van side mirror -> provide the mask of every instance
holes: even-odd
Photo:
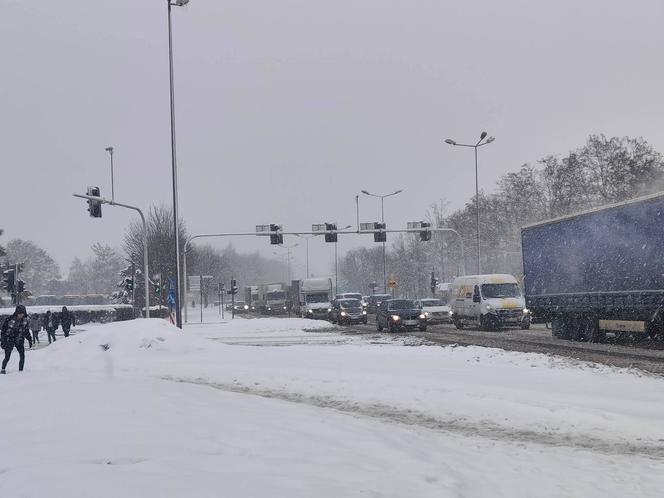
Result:
[[[479,303],[481,302],[481,298],[479,294],[474,294],[473,297],[473,302],[475,303]]]

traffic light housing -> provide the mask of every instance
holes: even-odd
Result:
[[[10,294],[14,294],[16,289],[16,280],[15,269],[10,269],[3,271],[3,276],[2,287],[6,292]]]
[[[87,200],[88,206],[88,210],[90,217],[101,218],[102,216],[101,202],[90,199]],[[100,191],[99,187],[93,186],[88,186],[87,191],[87,196],[100,197]]]
[[[18,280],[16,283],[16,289],[18,294],[25,292],[25,282],[22,280]]]
[[[233,279],[231,281],[230,291],[229,289],[229,294],[234,295],[236,295],[238,292],[237,280]]]
[[[279,225],[275,224],[270,224],[270,232],[272,232],[270,236],[270,243],[273,245],[278,245],[283,244],[283,235],[278,231],[282,228]]]
[[[129,277],[126,277],[125,280],[125,287],[127,291],[132,291],[134,287],[134,283],[133,278]]]
[[[338,236],[336,232],[338,226],[334,223],[325,223],[326,232],[325,235],[325,242],[332,242],[336,243],[338,239]],[[335,232],[333,233],[327,233],[329,232]]]
[[[386,233],[383,231],[381,232],[374,232],[374,242],[386,242]],[[374,230],[381,230],[385,230],[386,226],[385,223],[374,222]]]
[[[428,222],[421,222],[420,225],[424,230],[420,231],[420,237],[421,241],[430,241],[432,236],[432,232],[427,229],[432,225]]]

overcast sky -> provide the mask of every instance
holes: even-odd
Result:
[[[490,191],[501,174],[552,153],[562,153],[583,144],[589,133],[641,136],[664,152],[663,101],[664,10],[660,1],[525,1],[258,0],[254,1],[192,0],[187,7],[173,9],[180,210],[190,232],[251,231],[256,223],[282,223],[286,229],[309,230],[312,223],[335,221],[342,225],[355,223],[355,196],[362,188],[380,193],[402,188],[405,192],[386,201],[386,220],[392,228],[423,217],[429,205],[444,197],[452,209],[460,207],[475,192],[472,150],[448,147],[442,140],[474,141],[484,128],[497,139],[480,152],[480,187]],[[89,219],[84,202],[70,195],[95,184],[110,198],[110,169],[105,146],[115,146],[115,199],[147,208],[152,204],[171,201],[171,182],[166,1],[0,0],[1,75],[0,80],[0,161],[3,179],[0,214],[4,243],[13,238],[31,239],[54,255],[65,275],[73,256],[85,257],[96,240],[120,247],[124,230],[134,215],[130,211],[104,206],[102,219]],[[313,271],[329,270],[334,249],[318,238],[310,244]],[[363,197],[359,208],[364,222],[380,219],[380,201]],[[265,239],[233,240],[237,249],[274,253]],[[341,251],[372,240],[353,236],[339,240]],[[304,245],[295,249],[296,269],[304,268]]]

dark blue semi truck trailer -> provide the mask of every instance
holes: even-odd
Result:
[[[601,341],[607,333],[648,335],[653,338],[664,336],[664,192],[625,202],[606,206],[524,227],[521,231],[526,304],[532,315],[550,322],[554,337],[574,340]]]

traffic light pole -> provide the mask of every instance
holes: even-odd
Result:
[[[305,235],[322,235],[334,233],[344,235],[363,234],[386,233],[419,233],[423,231],[423,228],[394,229],[394,230],[383,229],[377,230],[360,230],[359,224],[356,230],[349,231],[345,230],[335,231],[319,231],[277,232],[283,235],[292,235],[296,236]],[[240,232],[232,233],[210,233],[198,234],[191,236],[185,241],[183,251],[183,271],[185,286],[187,281],[187,255],[192,241],[199,238],[251,236],[268,236],[274,234],[274,232]],[[427,227],[426,230],[433,232],[452,232],[459,238],[462,264],[462,273],[465,274],[465,251],[463,239],[457,230],[450,228],[443,228]],[[185,303],[184,310],[184,318],[185,324],[188,320],[186,299],[182,299]],[[180,295],[185,295],[186,287]]]
[[[142,211],[137,207],[116,202],[113,200],[107,200],[103,198],[93,196],[78,194],[72,194],[76,197],[99,202],[102,204],[108,204],[112,206],[118,206],[136,211],[140,216],[143,227],[143,244],[144,276],[145,298],[145,311],[146,309],[145,317],[150,318],[149,291],[149,278],[148,255],[148,238],[147,225]]]

